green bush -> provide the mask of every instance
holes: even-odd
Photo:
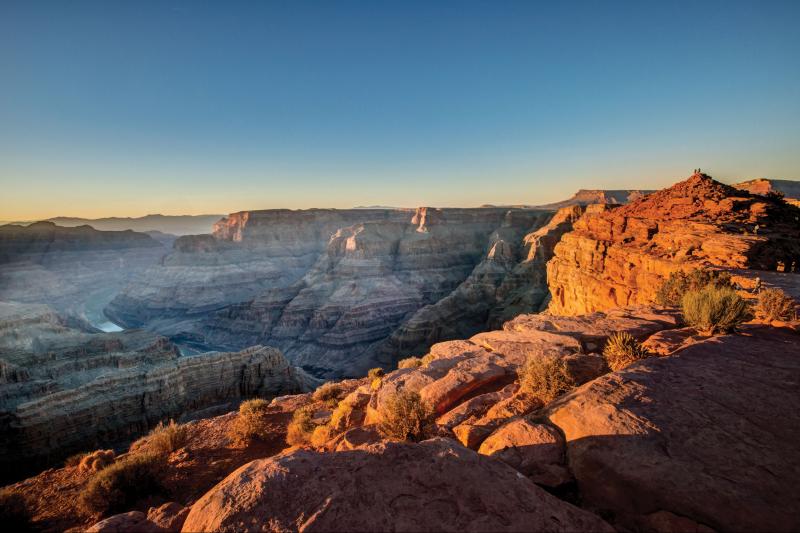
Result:
[[[733,331],[739,325],[749,318],[748,304],[733,289],[725,287],[720,288],[713,286],[708,286],[700,290],[687,292],[682,299],[682,311],[685,322],[696,330],[699,334],[708,336],[720,333],[727,333]]]
[[[559,396],[567,392],[575,386],[575,382],[570,374],[566,365],[562,360],[556,357],[530,357],[522,368],[518,371],[521,389],[532,394],[540,399],[545,404],[549,403]]]
[[[32,531],[31,520],[31,513],[25,496],[19,492],[8,488],[0,490],[0,523],[5,531],[15,532],[20,531]]]
[[[229,431],[229,436],[236,444],[246,444],[256,440],[265,440],[272,435],[271,427],[268,423],[268,412],[269,402],[263,399],[257,398],[242,402],[239,407],[239,412],[237,417],[233,422]]]
[[[790,320],[794,318],[796,313],[796,303],[780,289],[766,289],[759,293],[758,300],[755,310],[757,317],[767,321],[784,320]]]
[[[288,427],[286,441],[290,446],[302,445],[310,442],[313,433],[317,425],[313,422],[314,410],[311,406],[305,406],[296,410],[293,415],[293,418]]]
[[[603,355],[610,369],[613,371],[621,370],[638,360],[646,358],[650,355],[646,348],[627,332],[616,332],[609,336],[603,351]]]
[[[89,482],[80,495],[78,500],[79,508],[88,514],[93,515],[97,514],[106,515],[128,511],[141,499],[160,494],[164,491],[161,481],[161,476],[166,464],[165,456],[152,453],[144,453],[131,455],[98,472]]]
[[[132,448],[137,449],[145,449],[149,452],[161,455],[168,455],[186,445],[188,438],[188,429],[185,425],[176,423],[173,419],[169,423],[159,422],[159,424],[149,432],[147,436],[140,439],[135,442]]]
[[[381,420],[378,427],[379,431],[388,439],[419,441],[424,439],[429,426],[433,419],[433,411],[421,398],[418,393],[409,391],[400,391],[388,397],[381,406],[379,412]]]
[[[728,287],[732,288],[731,275],[727,272],[698,269],[687,274],[681,271],[671,273],[669,278],[664,282],[657,292],[655,299],[659,305],[674,307],[680,306],[684,295],[688,292],[699,290],[708,286],[718,287],[716,288]]]

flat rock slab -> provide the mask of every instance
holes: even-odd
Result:
[[[433,439],[419,444],[381,443],[359,450],[323,454],[302,450],[251,462],[234,472],[194,504],[182,531],[458,531],[612,531],[609,525],[596,516],[552,496],[509,466],[466,449],[447,439]]]
[[[800,529],[800,402],[800,336],[784,329],[749,326],[742,334],[711,338],[682,349],[670,357],[646,359],[619,372],[606,375],[584,385],[549,408],[549,419],[566,435],[568,462],[580,488],[582,500],[588,507],[612,513],[623,526],[662,511],[719,530],[744,531],[795,531]]]

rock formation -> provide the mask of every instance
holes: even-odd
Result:
[[[12,225],[0,226],[0,301],[9,301],[49,304],[64,313],[85,318],[95,323],[106,322],[101,310],[134,274],[157,262],[168,249],[146,234],[129,231],[98,231],[88,226],[66,228],[47,222],[37,222],[26,227]]]
[[[628,203],[637,200],[655,191],[649,190],[593,190],[581,189],[569,199],[549,204],[538,206],[539,208],[548,209],[560,209],[565,207],[578,206],[583,207],[594,204],[600,204],[619,205]]]
[[[89,333],[93,329],[69,323],[47,306],[0,303],[0,452],[4,475],[13,475],[20,467],[28,470],[78,451],[125,442],[141,434],[161,420],[191,416],[191,412],[221,404],[229,405],[242,398],[257,395],[265,396],[301,391],[314,385],[314,381],[288,363],[279,351],[273,348],[254,347],[235,353],[212,352],[190,357],[181,357],[176,347],[165,338],[141,330],[116,333]]]
[[[174,251],[136,280],[105,309],[120,325],[149,327],[173,339],[205,348],[237,349],[257,343],[279,347],[292,361],[321,376],[362,375],[370,366],[393,366],[399,353],[422,353],[435,341],[474,334],[514,312],[536,311],[546,296],[544,266],[558,237],[570,229],[577,212],[568,209],[547,225],[554,213],[538,210],[420,208],[416,210],[274,210],[236,213],[216,223],[213,236],[182,237],[176,241]]]
[[[744,269],[782,270],[800,262],[800,209],[774,198],[757,196],[717,182],[704,174],[695,174],[687,180],[618,208],[593,207],[576,223],[573,231],[565,235],[556,247],[553,259],[548,263],[547,272],[552,298],[549,310],[562,314],[578,314],[615,307],[650,302],[661,283],[673,271],[709,267]]]
[[[382,443],[334,454],[322,454],[301,450],[247,464],[229,476],[193,506],[183,526],[183,531],[251,531],[255,530],[348,531],[614,531],[599,518],[552,496],[508,466],[488,459],[445,439],[435,439],[418,444]]]
[[[761,178],[734,184],[735,188],[747,191],[753,194],[764,195],[771,193],[776,193],[783,194],[787,201],[797,206],[800,202],[800,182],[789,180],[781,180]]]

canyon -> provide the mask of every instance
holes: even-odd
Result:
[[[131,248],[143,259],[124,271],[103,313],[126,331],[102,333],[63,296],[47,303],[43,294],[0,304],[0,397],[3,457],[22,459],[32,465],[52,465],[69,451],[114,446],[118,462],[142,456],[147,446],[126,444],[168,417],[184,422],[187,441],[165,457],[162,492],[148,495],[111,517],[75,512],[75,502],[96,474],[72,465],[53,468],[7,487],[24,495],[36,527],[46,530],[145,531],[462,529],[466,531],[540,529],[567,531],[791,531],[800,528],[797,443],[800,328],[795,302],[800,301],[800,209],[766,190],[724,185],[699,172],[665,190],[634,196],[629,203],[567,204],[557,210],[512,208],[442,209],[267,210],[235,213],[217,221],[211,234],[178,237],[171,248],[133,231],[81,260],[113,254],[122,266]],[[686,324],[679,309],[653,305],[657,290],[672,273],[701,269],[728,272],[739,295],[753,302],[764,288],[779,288],[795,300],[794,319],[771,321],[753,317],[731,333],[703,336]],[[386,437],[381,428],[389,405],[402,393],[415,392],[433,413],[423,442]],[[532,360],[558,361],[574,387],[552,399],[541,399],[524,388],[521,377]],[[234,440],[238,403],[250,397],[266,398],[266,435],[251,444]],[[648,353],[627,367],[612,370],[602,352],[611,335],[628,332]],[[33,271],[51,268],[40,246],[5,245],[2,264]],[[311,413],[312,439],[287,445],[293,416],[304,410]],[[334,403],[312,392],[322,381],[335,379]]]
[[[126,327],[144,327],[199,349],[239,349],[256,343],[278,347],[294,363],[324,378],[362,375],[373,366],[393,367],[400,353],[423,353],[433,343],[478,332],[510,313],[539,310],[547,296],[544,269],[554,244],[580,214],[580,208],[568,208],[559,214],[545,210],[484,208],[480,209],[447,209],[421,208],[414,210],[361,209],[357,210],[257,211],[236,213],[217,222],[211,235],[181,237],[161,262],[138,274],[104,311],[113,321]]]

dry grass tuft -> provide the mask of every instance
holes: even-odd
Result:
[[[796,302],[780,289],[766,289],[759,292],[758,301],[755,307],[756,316],[761,319],[767,321],[782,321],[793,320],[796,316]]]
[[[267,421],[267,417],[269,402],[263,399],[257,398],[242,402],[239,407],[239,412],[237,417],[233,422],[229,431],[229,436],[235,444],[248,444],[255,440],[265,440],[271,436],[271,429]]]
[[[651,355],[643,345],[636,340],[633,336],[626,332],[616,332],[609,337],[603,351],[603,355],[609,367],[613,371],[617,371],[622,369],[639,360],[647,358]]]
[[[156,427],[152,429],[148,435],[138,440],[132,445],[131,449],[141,449],[148,452],[160,455],[168,455],[186,445],[188,438],[188,429],[185,425],[176,423],[173,419],[168,423],[160,422]]]
[[[115,455],[114,451],[109,449],[110,450],[96,450],[96,451],[84,454],[77,465],[80,472],[90,472],[95,473],[113,464],[115,460]]]
[[[316,389],[312,395],[313,400],[325,403],[329,408],[334,408],[337,404],[347,393],[346,389],[341,384],[332,382],[327,382]]]
[[[161,475],[166,465],[165,456],[153,453],[142,453],[128,456],[95,474],[79,496],[78,505],[83,512],[90,515],[106,515],[129,511],[139,500],[162,493]]]
[[[433,420],[433,410],[423,401],[418,393],[407,391],[400,391],[387,398],[381,407],[380,411],[381,421],[378,428],[383,435],[391,439],[417,441],[423,440],[426,436],[429,426]]]
[[[293,415],[293,418],[288,427],[286,440],[287,444],[294,446],[303,445],[310,442],[312,434],[317,426],[313,421],[314,409],[310,406],[305,406],[296,410]]]
[[[545,404],[549,403],[559,396],[571,390],[575,385],[566,365],[561,359],[554,357],[531,357],[519,371],[519,379],[521,388],[537,397]]]
[[[422,366],[423,362],[421,358],[417,357],[410,357],[398,361],[398,369],[413,368],[417,368]]]

